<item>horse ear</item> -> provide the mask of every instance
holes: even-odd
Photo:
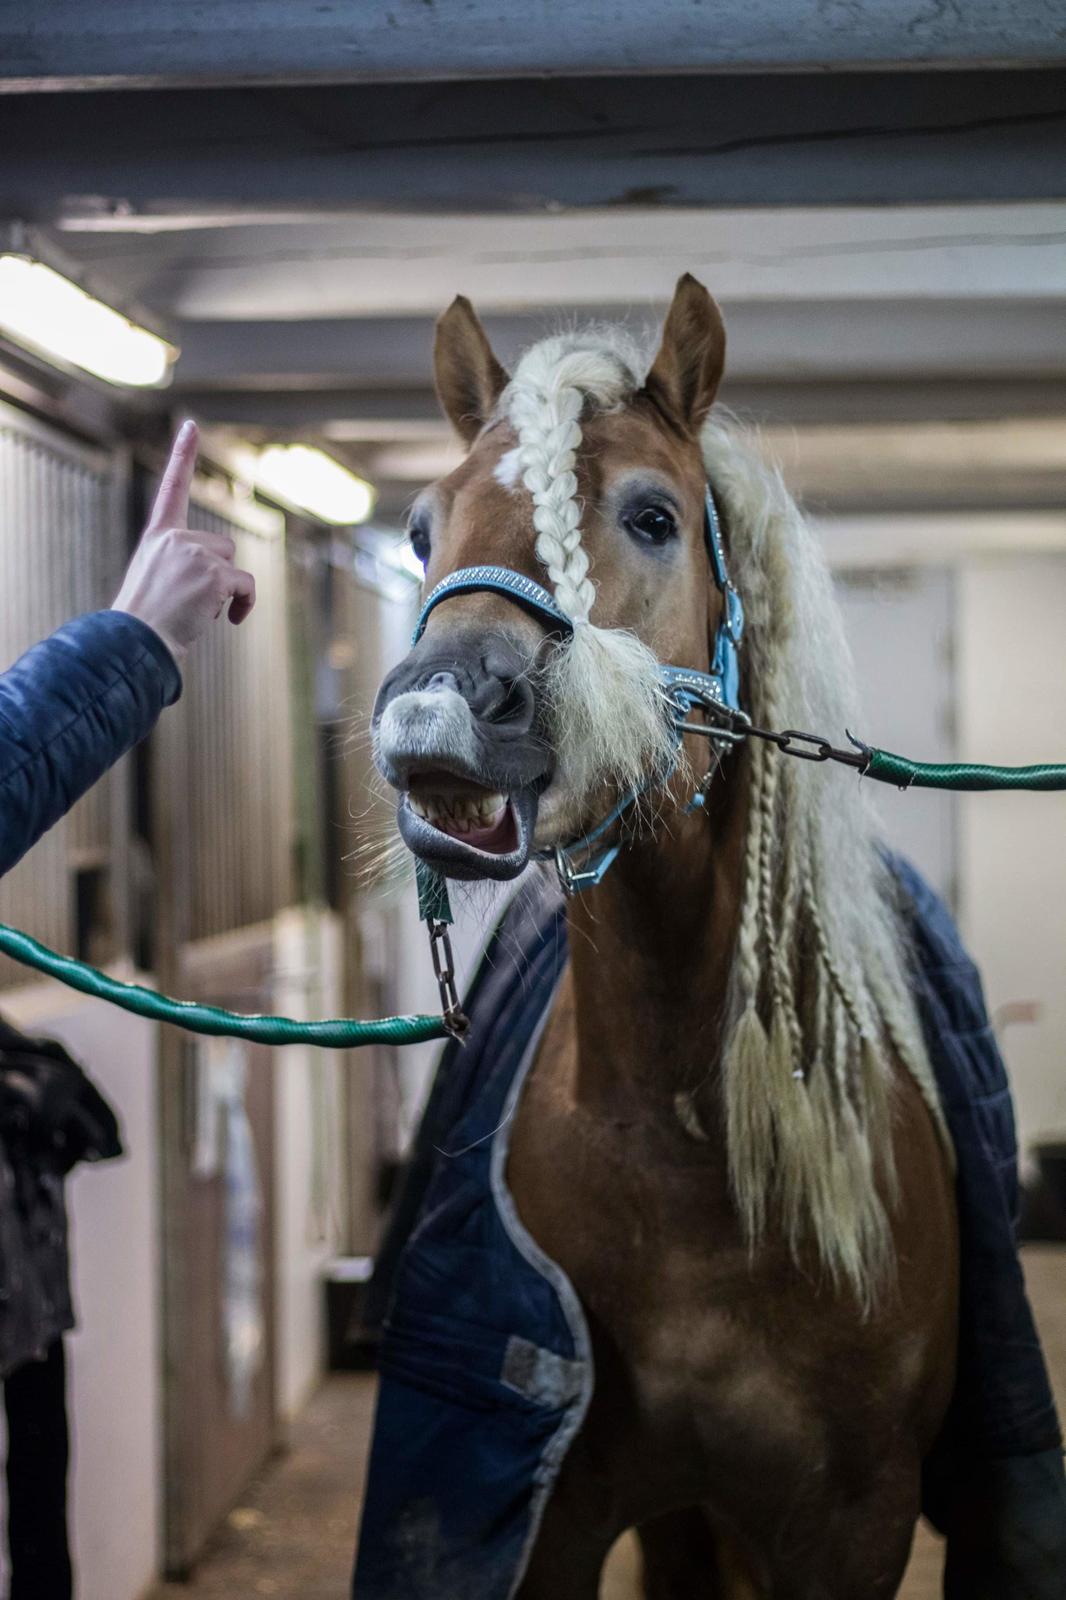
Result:
[[[435,383],[444,411],[466,445],[470,445],[492,412],[501,393],[510,378],[495,357],[483,328],[469,300],[458,295],[437,322],[434,350]]]
[[[723,373],[725,353],[725,330],[719,307],[704,286],[687,272],[679,279],[665,323],[659,349],[645,382],[645,392],[661,410],[685,431],[698,432],[714,400]]]

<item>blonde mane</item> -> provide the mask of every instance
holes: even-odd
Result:
[[[907,961],[889,873],[878,850],[876,825],[860,784],[827,767],[791,761],[755,740],[748,747],[751,787],[741,919],[731,981],[731,1033],[724,1061],[729,1156],[735,1197],[752,1240],[772,1225],[782,1227],[794,1251],[812,1235],[827,1269],[868,1301],[893,1259],[886,1206],[896,1195],[889,1122],[892,1057],[899,1057],[921,1089],[948,1147],[949,1141],[907,974]],[[723,515],[731,572],[744,603],[743,704],[759,726],[811,728],[839,742],[858,721],[853,665],[823,552],[775,468],[769,468],[742,429],[713,419],[702,430],[702,458]]]
[[[751,782],[739,932],[731,975],[723,1081],[730,1171],[736,1205],[752,1246],[771,1231],[783,1233],[797,1258],[813,1244],[830,1276],[869,1303],[893,1262],[888,1212],[897,1190],[890,1134],[891,1060],[903,1060],[949,1143],[910,988],[890,877],[877,850],[876,833],[860,784],[822,766],[792,761],[754,740],[747,748]],[[583,414],[622,407],[640,384],[641,356],[619,331],[599,329],[541,341],[523,356],[499,407],[518,432],[519,471],[533,498],[536,547],[560,605],[576,622],[573,642],[558,652],[552,693],[561,772],[580,793],[590,793],[607,781],[628,786],[667,765],[655,659],[631,633],[592,624],[595,590],[582,542],[575,467]],[[809,728],[839,741],[857,722],[852,665],[830,578],[819,547],[777,471],[766,466],[753,440],[714,415],[701,434],[703,460],[721,512],[732,577],[745,604],[746,626],[741,652],[744,707],[761,726]]]

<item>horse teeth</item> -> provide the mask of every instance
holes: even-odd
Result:
[[[480,829],[496,824],[508,802],[502,793],[494,792],[481,795],[455,794],[417,795],[409,791],[407,798],[410,809],[416,815],[432,824],[439,825],[446,821],[455,832],[468,833],[475,827]]]

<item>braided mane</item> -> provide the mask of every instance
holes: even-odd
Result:
[[[578,807],[610,785],[625,792],[670,771],[676,750],[663,709],[657,659],[631,631],[595,626],[590,617],[596,594],[582,540],[575,463],[581,440],[581,413],[619,409],[636,389],[640,358],[622,334],[609,329],[585,334],[562,335],[539,342],[522,357],[498,407],[518,434],[518,469],[533,500],[537,555],[545,567],[558,604],[575,625],[568,647],[555,652],[546,668],[544,688],[553,712],[560,780]]]

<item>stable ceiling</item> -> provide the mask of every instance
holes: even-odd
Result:
[[[505,359],[545,327],[595,315],[624,315],[638,326],[659,315],[677,274],[693,269],[723,301],[731,342],[727,401],[768,421],[796,483],[821,506],[1060,506],[1066,497],[1066,103],[1066,31],[1055,0],[943,6],[772,0],[716,4],[412,4],[306,7],[269,0],[221,7],[88,3],[0,6],[0,215],[33,224],[113,298],[142,304],[167,321],[182,347],[175,388],[157,402],[244,435],[321,441],[380,482],[385,513],[396,513],[418,483],[455,459],[432,396],[429,357],[433,317],[458,290],[475,299]]]

